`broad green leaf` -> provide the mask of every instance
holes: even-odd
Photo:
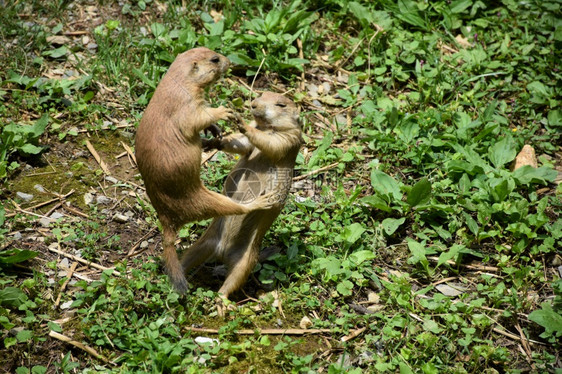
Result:
[[[38,252],[27,250],[12,249],[14,250],[11,250],[0,252],[0,264],[12,264],[22,262],[35,257],[38,255]]]
[[[558,25],[555,29],[554,34],[554,40],[558,41],[562,41],[562,25]]]
[[[416,183],[412,188],[408,194],[406,201],[409,206],[413,207],[422,204],[426,202],[430,199],[431,195],[431,183],[426,179],[428,178],[423,178]]]
[[[542,166],[538,168],[534,168],[528,165],[525,165],[515,170],[512,174],[516,181],[520,184],[545,184],[548,182],[553,182],[558,174],[556,170]]]
[[[428,262],[426,258],[426,252],[425,248],[422,244],[415,241],[416,240],[408,239],[407,243],[409,249],[413,256],[413,260],[412,263],[417,263],[419,262],[423,264],[421,265],[427,266]]]
[[[325,258],[320,258],[313,261],[313,265],[319,269],[326,270],[329,276],[337,275],[342,272],[341,261],[333,256],[329,256]]]
[[[452,1],[450,5],[449,6],[451,12],[454,13],[460,13],[462,12],[472,5],[472,0],[455,0],[457,1]]]
[[[462,214],[465,220],[465,222],[470,231],[476,236],[477,236],[479,231],[479,227],[477,223],[472,217],[471,215],[463,211]]]
[[[472,176],[484,173],[484,169],[479,166],[463,160],[452,160],[446,163],[446,167],[448,171],[453,172],[462,172]]]
[[[62,330],[61,326],[54,322],[50,321],[47,324],[50,330],[57,332],[62,332]]]
[[[22,330],[17,333],[16,338],[20,343],[28,341],[32,339],[33,335],[32,331],[28,330]]]
[[[34,365],[31,370],[31,374],[45,374],[47,371],[47,367],[40,365]]]
[[[8,337],[4,339],[4,344],[5,348],[8,348],[16,344],[17,344],[17,339],[14,337]],[[16,368],[16,373],[18,373],[17,369]],[[24,372],[27,374],[28,372],[29,371]],[[26,370],[27,370],[27,368],[23,368]],[[19,367],[18,369],[20,369]]]
[[[487,106],[483,113],[481,117],[481,120],[484,122],[490,121],[491,120],[496,108],[498,104],[499,103],[495,100]]]
[[[549,88],[542,83],[538,81],[534,81],[529,83],[526,87],[529,92],[534,96],[540,98],[540,99],[547,98],[550,96],[550,92]]]
[[[37,138],[43,134],[44,133],[49,121],[49,116],[48,114],[44,114],[41,118],[39,118],[31,128],[30,134],[33,138]]]
[[[373,170],[371,173],[371,182],[372,186],[377,193],[381,195],[390,197],[395,200],[399,200],[402,198],[402,194],[400,190],[398,182],[393,178],[385,173],[379,170]]]
[[[369,25],[369,24],[374,22],[373,18],[371,17],[372,11],[359,3],[354,1],[348,3],[349,9],[354,16],[358,19],[360,24],[364,27]]]
[[[362,251],[353,252],[349,257],[350,261],[355,265],[359,265],[365,261],[374,259],[375,258],[375,254],[370,250],[360,250]]]
[[[43,149],[42,147],[36,146],[32,144],[28,143],[27,143],[17,149],[25,154],[39,154]]]
[[[425,331],[429,331],[435,334],[437,334],[441,332],[442,330],[436,322],[430,319],[425,319],[423,324],[423,328]]]
[[[240,53],[232,53],[228,55],[228,59],[234,64],[244,66],[259,66],[260,62],[255,60],[244,54]]]
[[[549,111],[548,116],[548,122],[551,126],[555,126],[559,127],[562,126],[562,111],[558,109],[557,110],[553,110]]]
[[[405,222],[405,218],[394,219],[392,218],[387,218],[382,221],[382,226],[386,234],[390,236],[391,235]]]
[[[356,242],[361,236],[365,231],[365,228],[359,223],[354,223],[350,225],[345,227],[342,234],[342,238],[349,244],[352,244]]]
[[[163,35],[166,31],[166,27],[162,24],[157,22],[155,22],[150,25],[151,33],[157,38],[158,38]]]
[[[469,193],[471,187],[471,183],[470,179],[467,174],[463,174],[463,175],[459,180],[458,184],[459,190],[462,194],[466,194],[465,195]]]
[[[0,291],[0,305],[11,307],[19,307],[27,298],[24,292],[18,288],[14,287],[6,287]]]
[[[378,209],[389,213],[393,210],[389,206],[387,202],[382,199],[378,196],[370,195],[372,196],[366,196],[360,199],[361,202],[371,207],[372,208]]]
[[[494,144],[489,150],[488,154],[491,162],[497,168],[501,167],[508,162],[512,161],[516,157],[516,153],[515,144],[513,140],[510,136],[505,136],[499,141]]]
[[[407,363],[400,362],[399,364],[400,374],[414,374],[414,371],[409,367]]]
[[[465,246],[463,245],[454,244],[447,252],[442,252],[439,257],[437,264],[437,266],[439,266],[443,264],[457,256],[457,255],[461,250],[465,248]]]
[[[420,15],[419,11],[415,2],[411,0],[399,0],[398,3],[399,13],[395,14],[395,16],[412,25],[417,26],[423,29],[427,29],[427,25],[425,21]]]
[[[489,186],[491,194],[495,202],[500,202],[504,201],[515,186],[515,184],[512,178],[506,179],[508,178],[490,178],[487,182]]]
[[[49,56],[56,59],[57,58],[64,56],[68,53],[68,48],[64,46],[62,46],[56,49],[44,52],[43,51],[43,55]]]
[[[562,315],[553,310],[551,305],[548,303],[544,303],[541,305],[542,309],[531,312],[528,317],[532,321],[538,324],[544,328],[547,333],[554,333],[562,335]]]
[[[338,284],[336,288],[338,292],[339,293],[343,296],[349,296],[352,294],[353,284],[351,281],[347,280],[344,280]]]
[[[393,130],[404,143],[408,144],[412,143],[414,139],[418,136],[419,132],[419,125],[417,122],[409,121],[405,121]]]

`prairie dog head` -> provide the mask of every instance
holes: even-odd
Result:
[[[207,48],[203,47],[198,47],[182,53],[176,57],[169,69],[168,74],[181,84],[187,85],[191,85],[195,84],[199,87],[205,87],[216,81],[229,67],[230,62],[226,57]]]
[[[294,102],[283,95],[271,92],[264,92],[261,96],[252,101],[251,105],[252,109],[252,113],[259,129],[272,129],[276,130],[293,129],[299,126],[298,120],[299,114],[298,109]]]

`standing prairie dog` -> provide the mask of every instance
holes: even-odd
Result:
[[[227,58],[204,47],[187,50],[177,57],[157,87],[144,113],[138,128],[135,142],[137,163],[149,197],[158,215],[163,231],[164,264],[174,286],[181,293],[186,292],[188,285],[175,250],[176,231],[187,222],[225,215],[245,214],[257,209],[268,209],[272,204],[267,197],[261,196],[245,205],[239,204],[220,194],[207,190],[200,179],[201,155],[201,140],[199,132],[214,124],[218,120],[232,117],[232,111],[224,107],[211,108],[204,101],[205,88],[212,84],[227,70],[230,62]]]
[[[213,257],[227,265],[228,274],[219,292],[226,299],[234,291],[240,288],[247,279],[257,262],[261,243],[266,232],[280,213],[291,186],[294,164],[302,142],[301,130],[298,120],[298,109],[292,101],[282,95],[266,92],[252,102],[252,113],[255,119],[251,124],[239,126],[242,134],[234,134],[221,140],[217,148],[242,155],[241,159],[227,177],[223,192],[234,200],[241,202],[264,193],[275,195],[278,203],[269,209],[257,211],[242,215],[215,218],[201,238],[184,252],[181,260],[184,271],[188,271]]]

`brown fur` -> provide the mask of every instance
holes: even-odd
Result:
[[[280,213],[292,182],[292,172],[298,152],[302,143],[301,130],[298,121],[298,111],[296,105],[289,99],[281,95],[266,91],[262,96],[252,102],[252,112],[256,120],[249,125],[244,125],[241,129],[244,134],[235,134],[221,140],[219,149],[243,155],[227,178],[223,192],[236,201],[244,201],[248,196],[273,193],[279,203],[267,210],[256,211],[244,215],[215,218],[201,238],[182,255],[182,265],[186,272],[213,257],[227,264],[228,274],[219,292],[225,298],[243,285],[257,262],[261,243],[266,232]]]
[[[179,292],[186,292],[187,283],[175,250],[175,242],[177,230],[186,223],[218,216],[236,214],[246,214],[253,210],[271,207],[267,197],[262,196],[247,205],[241,205],[220,194],[207,190],[200,180],[201,150],[201,141],[199,133],[221,119],[226,119],[232,116],[232,111],[224,107],[212,108],[206,105],[204,98],[204,90],[221,76],[227,70],[229,63],[227,58],[206,48],[202,47],[193,49],[178,55],[156,89],[152,98],[145,111],[138,128],[136,136],[136,158],[141,175],[144,181],[147,193],[157,213],[162,225],[163,231],[164,264],[173,284]]]

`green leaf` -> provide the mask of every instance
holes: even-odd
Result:
[[[548,123],[552,126],[561,127],[562,125],[562,111],[557,109],[558,110],[551,110],[548,114]]]
[[[436,334],[440,333],[443,329],[439,327],[438,323],[430,319],[425,319],[423,325],[423,329],[426,331],[432,332],[432,333]]]
[[[427,270],[428,262],[428,261],[426,257],[426,252],[425,248],[422,244],[410,239],[407,240],[408,247],[413,256],[413,258],[409,259],[408,262],[411,263],[415,264],[416,263],[421,263]]]
[[[354,16],[359,20],[360,24],[364,27],[369,25],[369,24],[373,22],[373,20],[371,16],[371,10],[360,4],[357,2],[353,1],[348,3],[348,5],[349,9]]]
[[[344,280],[338,284],[336,288],[338,292],[339,293],[343,296],[349,296],[352,294],[353,284],[351,281],[347,280]]]
[[[34,251],[26,250],[12,249],[14,250],[9,250],[0,252],[0,264],[12,264],[22,262],[35,257],[40,253]]]
[[[22,330],[17,333],[16,338],[19,343],[28,341],[32,339],[33,335],[32,331],[28,330]]]
[[[50,118],[48,114],[45,114],[39,118],[31,128],[30,134],[33,138],[37,138],[42,135],[45,131],[46,127],[48,124]]]
[[[50,330],[54,331],[59,333],[62,332],[62,328],[57,323],[50,321],[47,324]]]
[[[33,366],[32,370],[31,368],[31,373],[34,374],[45,374],[47,371],[47,367],[40,365],[35,365],[37,366]]]
[[[430,199],[431,195],[431,183],[426,179],[428,178],[423,178],[414,185],[408,194],[406,201],[409,206],[413,207],[422,204],[426,202]]]
[[[17,339],[14,337],[6,337],[8,338],[4,339],[4,344],[5,348],[8,348],[16,344],[17,344]]]
[[[39,154],[43,149],[42,147],[36,146],[32,144],[28,143],[25,144],[21,146],[17,149],[25,154]]]
[[[491,162],[497,168],[501,167],[508,162],[512,161],[516,157],[516,153],[515,144],[511,136],[506,136],[494,144],[489,150],[488,154]]]
[[[361,236],[365,231],[365,228],[359,223],[354,223],[350,225],[345,227],[342,234],[342,238],[349,244],[352,244],[356,242]]]
[[[542,83],[538,81],[534,81],[526,85],[527,89],[531,95],[531,101],[535,103],[541,104],[546,102],[546,101],[551,95],[550,89]]]
[[[155,90],[156,86],[155,82],[151,81],[142,71],[137,68],[133,67],[132,70],[135,75],[144,83]]]
[[[554,333],[557,335],[562,335],[562,316],[551,308],[553,307],[548,303],[543,303],[541,306],[542,309],[531,312],[528,317],[532,321],[536,323],[545,328],[545,332],[550,334]]]
[[[391,218],[387,218],[382,221],[382,225],[383,229],[387,235],[391,236],[405,221],[407,219],[403,218],[395,219]]]
[[[411,0],[399,0],[398,3],[399,13],[396,14],[397,17],[408,23],[412,25],[417,26],[423,29],[427,29],[427,25],[424,19],[421,18],[419,11],[415,2]]]
[[[525,165],[515,170],[512,174],[515,180],[520,184],[545,184],[548,182],[553,182],[558,174],[556,170],[542,166],[538,168],[534,168],[528,165]]]
[[[457,256],[457,255],[461,250],[465,248],[465,246],[456,244],[455,244],[446,252],[442,252],[439,257],[437,264],[437,266],[439,266],[443,264]]]
[[[23,291],[18,288],[14,287],[6,287],[0,291],[0,304],[9,307],[13,307],[17,308],[28,298]]]
[[[388,202],[385,201],[378,196],[374,196],[372,195],[370,196],[366,196],[360,199],[361,202],[373,208],[381,210],[385,212],[392,212],[392,208],[389,207]]]
[[[359,265],[365,261],[374,259],[375,258],[375,254],[370,250],[360,250],[362,251],[353,252],[349,257],[350,261],[355,265]]]
[[[375,191],[379,194],[383,196],[388,197],[395,200],[401,200],[402,196],[399,186],[398,182],[393,178],[385,173],[379,170],[373,170],[371,173],[371,184]]]
[[[66,55],[69,51],[67,47],[63,46],[60,47],[56,49],[44,52],[43,51],[43,55],[49,56],[56,59]]]
[[[450,3],[449,7],[451,12],[454,13],[460,13],[462,12],[472,5],[472,1],[470,0],[457,0]]]
[[[466,224],[470,231],[476,236],[477,236],[479,231],[479,227],[477,223],[472,217],[471,215],[463,211],[462,214],[465,219]]]
[[[400,374],[414,374],[414,371],[409,367],[407,363],[401,362],[399,364]]]
[[[484,169],[478,165],[462,160],[450,160],[446,165],[447,170],[451,172],[462,172],[472,176],[484,173]]]

